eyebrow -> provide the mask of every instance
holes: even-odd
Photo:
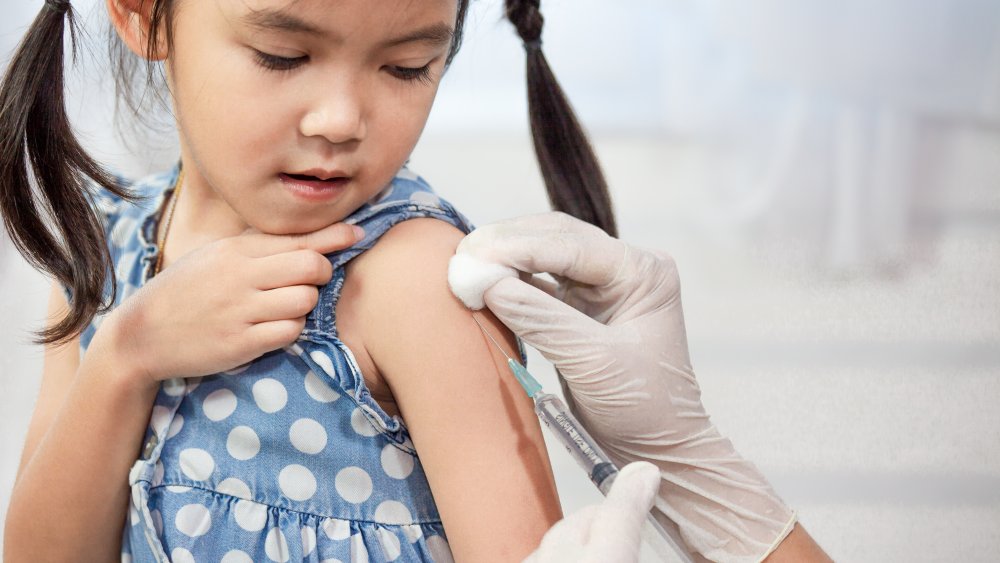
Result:
[[[272,30],[319,36],[328,35],[325,31],[314,25],[296,16],[284,11],[268,9],[250,11],[241,18],[242,22],[251,27],[263,30]],[[450,44],[454,36],[454,29],[442,22],[438,22],[409,32],[402,36],[386,40],[379,45],[384,48],[396,46],[411,42],[426,43],[434,46]]]

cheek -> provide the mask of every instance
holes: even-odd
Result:
[[[282,112],[291,106],[281,99],[281,91],[261,87],[261,75],[247,56],[235,49],[220,49],[216,47],[215,51],[206,50],[202,52],[221,52],[217,57],[177,57],[175,69],[176,83],[175,99],[180,122],[186,137],[203,151],[214,152],[216,157],[226,158],[226,154],[253,152],[259,153],[267,148],[274,148],[278,125],[288,121]]]

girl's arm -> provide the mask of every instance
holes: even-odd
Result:
[[[79,356],[79,338],[74,339],[61,346],[46,346],[42,383],[28,432],[5,524],[3,559],[7,561],[114,561],[120,559],[120,544],[128,500],[128,471],[137,454],[156,391],[154,383],[137,384],[142,378],[131,376],[128,361],[115,355],[117,330],[113,317],[109,316],[98,331],[82,361]],[[53,284],[48,311],[50,324],[64,315],[68,305],[58,284]]]
[[[457,561],[520,561],[536,548],[543,534],[562,516],[549,461],[533,405],[507,367],[506,360],[481,331],[469,312],[447,287],[447,264],[464,233],[437,219],[422,218],[404,221],[387,232],[376,246],[355,260],[351,274],[359,277],[361,312],[359,326],[366,350],[393,393],[417,449]],[[511,357],[518,357],[514,337],[487,309],[477,314]]]

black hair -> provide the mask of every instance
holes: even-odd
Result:
[[[506,16],[514,26],[523,43],[527,56],[526,70],[530,121],[534,146],[552,208],[600,227],[612,237],[618,234],[611,200],[605,179],[592,147],[562,89],[556,79],[542,51],[541,37],[544,19],[540,11],[539,0],[505,0]]]
[[[58,280],[71,293],[69,313],[53,326],[34,333],[36,344],[62,343],[80,334],[97,314],[108,312],[115,301],[116,283],[110,283],[111,295],[105,296],[106,281],[114,279],[113,263],[107,244],[104,226],[94,207],[97,191],[102,189],[133,203],[142,199],[121,185],[78,144],[67,115],[64,97],[64,68],[65,30],[69,26],[73,53],[76,49],[75,14],[68,0],[47,0],[14,53],[0,85],[0,215],[15,247],[34,267]],[[552,207],[594,224],[614,236],[618,235],[605,181],[591,146],[541,51],[540,39],[543,23],[537,0],[506,0],[506,16],[515,26],[527,49],[527,76],[530,118],[535,149]],[[137,10],[150,15],[145,61],[131,53],[112,29],[110,46],[118,95],[137,116],[155,79],[153,59],[163,31],[168,49],[172,41],[172,16],[174,0],[140,0]],[[459,0],[455,28],[446,68],[460,49],[469,0]],[[146,68],[146,81],[136,80],[140,69]]]
[[[69,25],[74,56],[76,45],[74,13],[68,1],[56,2],[49,0],[42,7],[11,59],[0,87],[0,215],[15,247],[34,267],[51,275],[66,287],[72,288],[73,297],[69,313],[54,326],[36,333],[35,343],[62,342],[80,333],[96,314],[108,311],[115,298],[103,303],[106,273],[114,270],[102,223],[92,209],[93,193],[88,178],[108,191],[133,202],[131,195],[80,146],[73,133],[66,113],[64,97],[64,30]]]

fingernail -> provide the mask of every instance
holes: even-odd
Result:
[[[356,225],[352,227],[356,237],[356,239],[359,241],[363,239],[365,235],[365,233],[364,229]]]

